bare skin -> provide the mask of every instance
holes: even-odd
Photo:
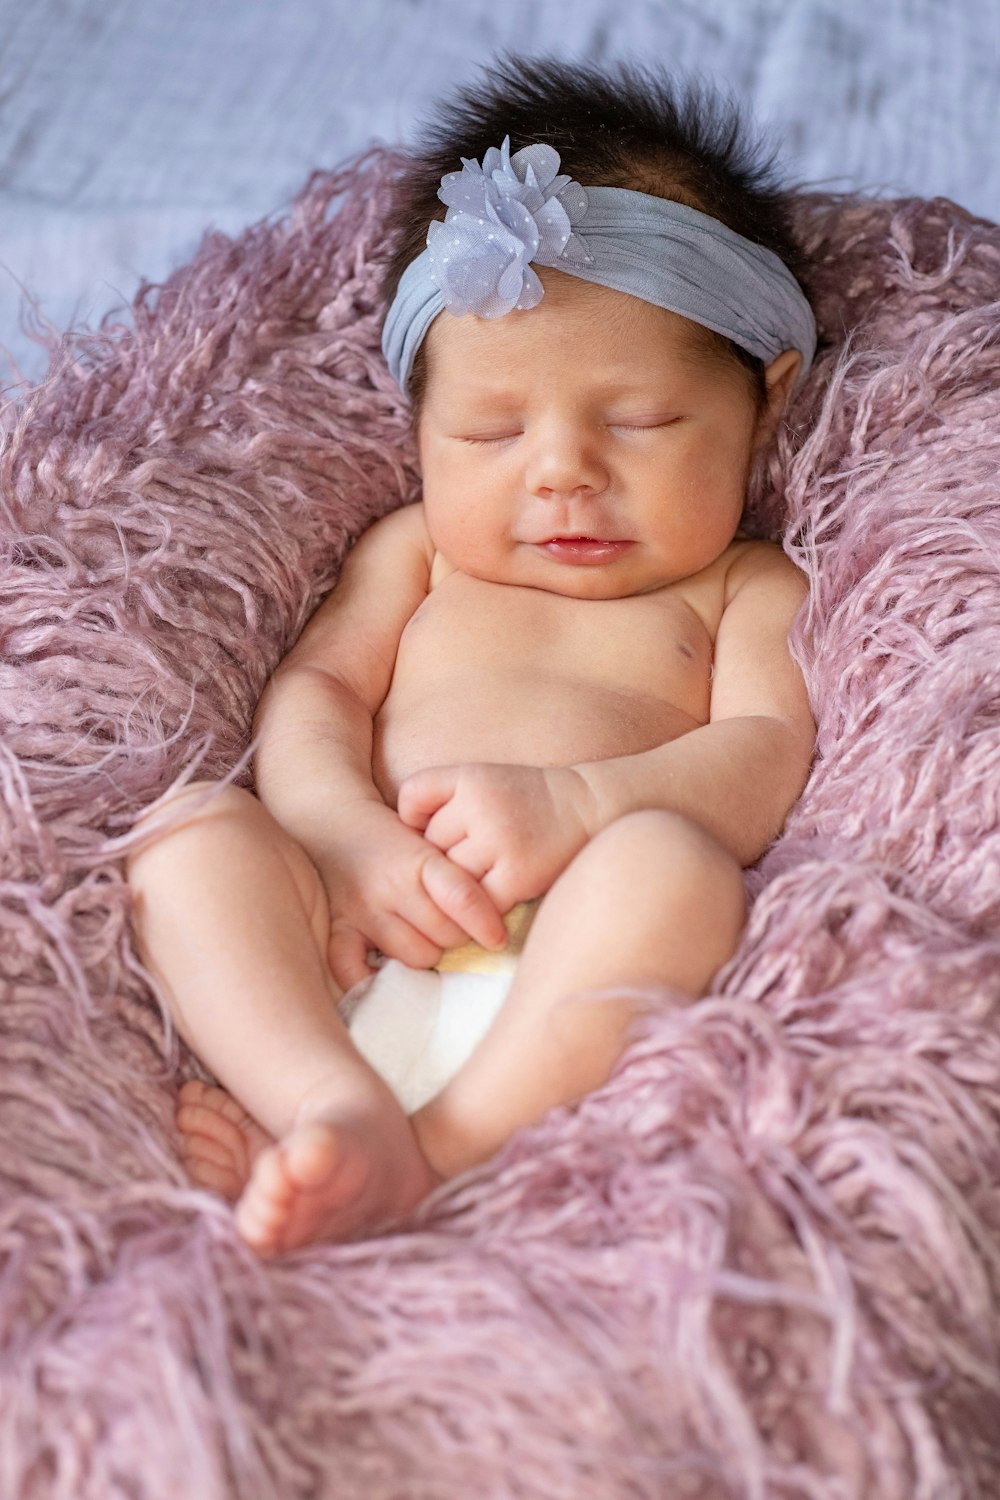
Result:
[[[340,581],[270,683],[259,706],[258,800],[230,788],[204,808],[189,788],[182,826],[150,840],[130,861],[140,945],[188,1042],[223,1087],[189,1084],[177,1115],[191,1178],[234,1201],[239,1232],[263,1254],[371,1231],[407,1212],[438,1183],[487,1158],[517,1129],[601,1086],[623,1050],[637,1002],[624,996],[579,1004],[580,991],[659,983],[696,998],[735,949],[743,921],[742,871],[776,835],[807,774],[814,730],[800,676],[787,651],[787,630],[805,592],[801,577],[778,549],[737,535],[749,462],[780,414],[798,357],[781,355],[768,372],[771,402],[755,412],[739,372],[690,357],[691,325],[620,295],[549,272],[540,306],[492,323],[441,317],[430,331],[428,394],[419,432],[426,499],[377,523],[351,552]],[[502,912],[534,896],[545,896],[500,1017],[452,1083],[411,1119],[356,1051],[335,1007],[341,993],[367,974],[370,947],[422,969],[470,936],[489,948],[503,943]]]

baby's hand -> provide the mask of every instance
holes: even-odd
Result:
[[[507,911],[515,902],[543,895],[591,835],[585,818],[590,791],[572,768],[543,768],[511,764],[472,763],[422,770],[405,779],[398,793],[398,816],[477,880],[501,911]]]
[[[336,835],[317,863],[330,900],[331,923],[328,959],[335,981],[345,990],[371,973],[365,956],[370,947],[419,969],[433,966],[445,948],[458,946],[471,937],[489,949],[503,946],[506,936],[501,914],[476,879],[449,860],[382,803],[361,803],[338,827]]]

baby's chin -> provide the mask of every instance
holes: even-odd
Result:
[[[490,569],[481,567],[458,569],[483,582],[510,587],[527,588],[569,599],[588,600],[617,600],[655,592],[679,581],[678,577],[666,576],[645,569],[623,566],[623,559],[603,565],[591,563],[578,565],[564,562],[555,562],[543,557],[532,557],[508,568]]]

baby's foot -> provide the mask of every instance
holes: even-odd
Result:
[[[221,1089],[193,1079],[180,1090],[176,1120],[182,1139],[182,1158],[189,1176],[196,1185],[214,1190],[234,1204],[245,1187],[256,1159],[273,1140],[231,1095]]]
[[[395,1102],[380,1102],[355,1112],[333,1106],[302,1119],[282,1140],[261,1151],[254,1159],[248,1183],[236,1207],[236,1225],[246,1241],[262,1255],[277,1254],[318,1240],[341,1240],[378,1227],[408,1211],[439,1183],[418,1146],[407,1117]]]

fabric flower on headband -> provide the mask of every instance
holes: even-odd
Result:
[[[451,314],[473,313],[484,318],[497,318],[514,309],[528,309],[540,302],[544,288],[529,262],[542,265],[589,264],[592,258],[582,238],[571,228],[587,210],[587,193],[567,175],[559,175],[560,156],[550,145],[532,144],[511,155],[509,136],[500,149],[491,146],[481,162],[464,158],[462,171],[444,175],[438,196],[449,207],[444,221],[430,224],[427,239],[431,273]]]

